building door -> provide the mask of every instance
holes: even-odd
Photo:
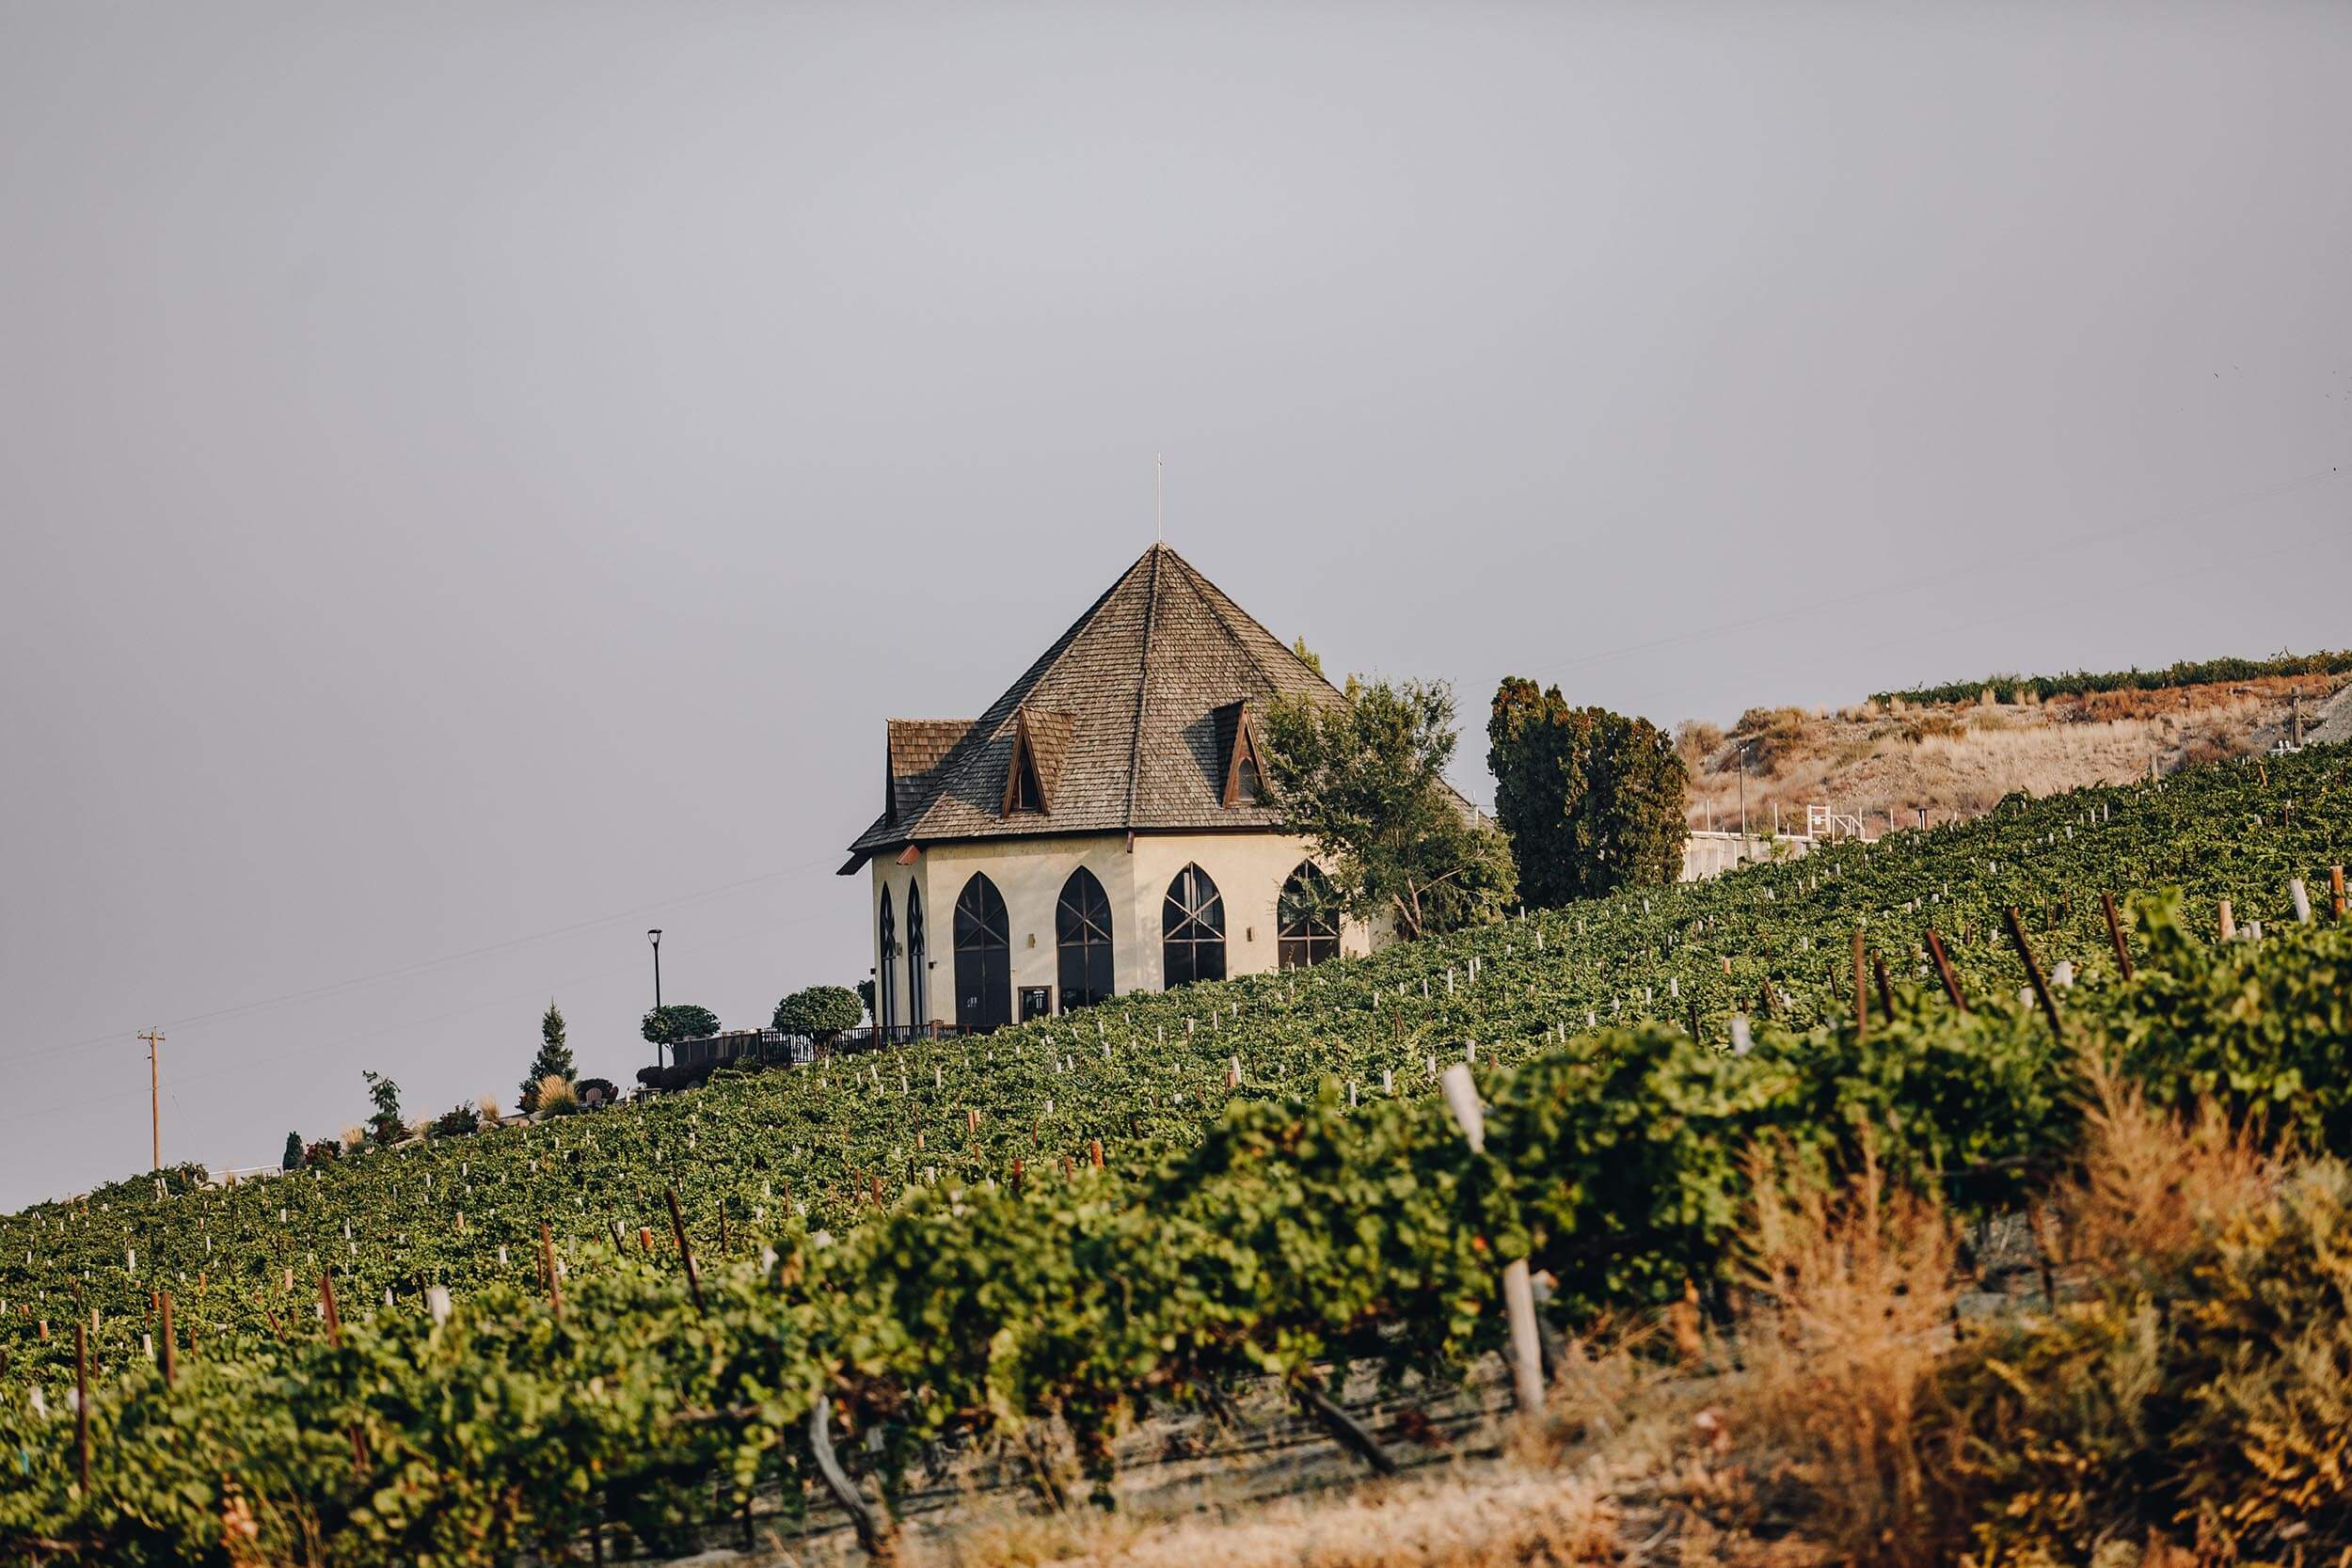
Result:
[[[954,908],[954,940],[958,1025],[968,1032],[985,1032],[1005,1026],[1010,1022],[1011,993],[1008,916],[1002,896],[985,874],[975,874],[966,884]]]
[[[1020,992],[1020,1018],[1023,1022],[1052,1016],[1052,987],[1022,987]]]

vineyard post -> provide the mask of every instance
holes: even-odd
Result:
[[[1511,1359],[1517,1401],[1521,1411],[1531,1415],[1541,1411],[1544,1388],[1532,1280],[1528,1261],[1524,1257],[1506,1262],[1502,1277],[1511,1340]],[[1473,1153],[1485,1152],[1483,1111],[1470,1070],[1464,1063],[1446,1068],[1441,1080],[1444,1098]]]
[[[172,1295],[167,1291],[160,1295],[160,1324],[163,1337],[163,1357],[162,1364],[167,1388],[176,1386],[176,1348]]]
[[[2312,923],[2312,911],[2304,881],[2300,877],[2290,879],[2289,885],[2290,897],[2298,924],[2309,925]]]
[[[2346,888],[2344,865],[2338,864],[2330,867],[2331,909],[2332,917],[2339,922],[2344,921],[2346,911]]]
[[[1926,931],[1926,942],[1945,990],[1957,1010],[1965,1013],[1968,1009],[1965,999],[1938,933],[1931,927]]]
[[[2217,914],[2217,925],[2219,939],[2225,942],[2234,939],[2236,931],[2232,901],[2226,897],[2218,900]]]
[[[76,1450],[80,1492],[86,1501],[90,1494],[90,1457],[87,1328],[77,1320],[75,1327],[76,1380]]]
[[[1864,934],[1858,927],[1851,936],[1852,993],[1854,1023],[1857,1049],[1866,1046],[1867,1038],[1867,1011]]]
[[[698,1312],[704,1309],[704,1300],[698,1274],[688,1239],[676,1193],[674,1188],[666,1188],[665,1197],[690,1291]]]
[[[543,1221],[540,1226],[540,1235],[542,1258],[552,1311],[559,1323],[564,1319],[564,1307],[549,1224]]]
[[[2121,977],[2127,982],[2133,980],[2135,973],[2127,943],[2122,929],[2117,907],[2112,894],[2103,892],[2101,895],[2105,918],[2119,967]]]
[[[2031,949],[2017,907],[2005,907],[2004,916],[2008,931],[2026,969],[2033,991],[2048,1020],[2055,1037],[2063,1041],[2065,1032],[2056,1001],[2042,970]]]

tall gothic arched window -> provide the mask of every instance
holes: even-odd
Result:
[[[1317,965],[1338,956],[1338,930],[1334,891],[1325,874],[1311,861],[1299,863],[1283,885],[1279,895],[1277,914],[1279,968],[1289,969]]]
[[[919,885],[910,884],[908,903],[908,931],[906,948],[908,1015],[910,1023],[921,1028],[929,1024],[927,944],[923,904]]]
[[[1065,1013],[1109,999],[1114,991],[1113,945],[1110,905],[1098,879],[1082,866],[1066,880],[1057,907],[1057,928],[1060,1008]]]
[[[978,1032],[1003,1027],[1011,1022],[1010,971],[1008,914],[1000,894],[987,876],[976,872],[958,897],[953,918],[958,1022],[963,1030]]]
[[[877,962],[875,969],[875,1015],[877,1023],[886,1033],[896,1022],[895,990],[895,962],[898,955],[895,916],[890,890],[885,885],[881,894]]]
[[[1199,981],[1224,979],[1226,972],[1225,929],[1221,897],[1214,881],[1196,864],[1186,864],[1170,883],[1163,908],[1164,985],[1168,988]]]

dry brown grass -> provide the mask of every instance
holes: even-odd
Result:
[[[2084,1175],[2059,1205],[2067,1253],[2099,1278],[2148,1278],[2168,1274],[2229,1219],[2264,1204],[2275,1194],[2282,1165],[2263,1148],[2259,1128],[2236,1128],[2210,1102],[2185,1123],[2147,1104],[2141,1093],[2101,1059],[2087,1058],[2083,1070],[2090,1092]]]
[[[1753,1305],[1740,1326],[1738,1349],[1745,1369],[1725,1393],[1727,1436],[1746,1450],[1770,1455],[1775,1480],[1788,1488],[1810,1534],[1852,1562],[1903,1565],[1940,1561],[1944,1551],[1929,1484],[1943,1457],[1925,1450],[1917,1414],[1943,1349],[1957,1299],[1957,1242],[1941,1204],[1887,1186],[1873,1164],[1840,1192],[1759,1166],[1749,1285]]]
[[[1052,1514],[991,1513],[939,1537],[911,1541],[903,1557],[911,1568],[1025,1568],[1052,1562],[1080,1568],[1190,1568],[1209,1562],[1220,1568],[1509,1568],[1513,1565],[1615,1563],[1624,1560],[1620,1513],[1606,1478],[1592,1474],[1523,1469],[1514,1465],[1475,1475],[1449,1472],[1362,1487],[1341,1497],[1296,1497],[1253,1506],[1244,1518],[1200,1516],[1156,1524],[1086,1510]]]

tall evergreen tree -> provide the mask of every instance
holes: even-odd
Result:
[[[281,1170],[292,1171],[300,1169],[304,1163],[305,1146],[298,1132],[289,1131],[281,1156]]]
[[[542,1042],[520,1087],[520,1104],[526,1115],[536,1111],[540,1083],[547,1077],[553,1076],[571,1083],[577,1079],[577,1072],[572,1054],[567,1047],[565,1022],[552,997],[542,1020]]]
[[[1497,816],[1511,840],[1520,895],[1530,906],[1552,907],[1631,886],[1670,884],[1679,879],[1685,836],[1686,768],[1667,735],[1647,721],[1593,706],[1571,708],[1556,687],[1540,690],[1534,681],[1508,676],[1495,694],[1489,723],[1489,766],[1497,781]]]

